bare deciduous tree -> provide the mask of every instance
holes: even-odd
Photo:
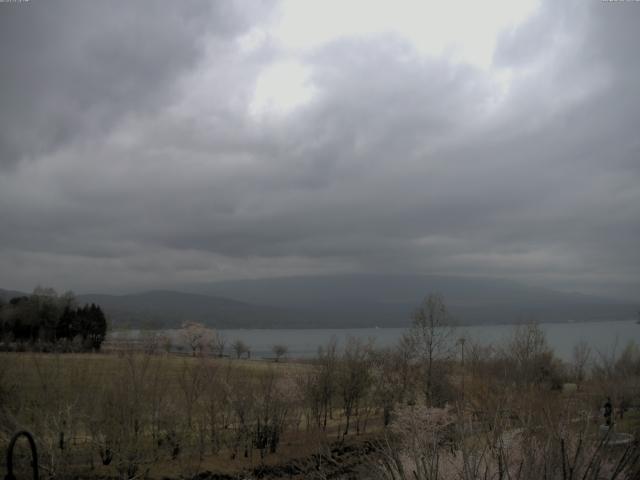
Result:
[[[345,426],[344,435],[349,434],[351,419],[354,414],[357,420],[356,427],[357,432],[359,433],[359,413],[360,405],[367,391],[371,385],[371,380],[369,366],[369,352],[371,345],[367,345],[360,339],[350,337],[347,342],[341,364],[339,370],[338,383],[343,403],[343,410],[346,422]]]
[[[586,341],[582,340],[574,346],[573,351],[573,376],[576,381],[580,382],[584,380],[586,373],[587,365],[590,359],[591,353],[591,349]]]
[[[226,344],[226,339],[223,334],[217,331],[214,331],[209,340],[208,348],[212,353],[215,356],[220,358],[224,356],[224,352]]]
[[[237,359],[241,359],[242,355],[247,354],[247,358],[249,357],[250,351],[249,346],[243,341],[239,339],[236,339],[231,345],[232,350],[235,352]]]
[[[422,302],[419,308],[414,312],[412,325],[409,335],[419,357],[425,367],[425,394],[428,406],[432,404],[433,400],[434,366],[434,360],[448,358],[452,352],[454,328],[452,319],[440,294],[429,294]]]
[[[552,379],[560,365],[554,362],[553,352],[547,342],[545,333],[538,324],[533,322],[517,326],[511,339],[507,344],[505,354],[512,364],[509,373],[513,381],[522,384],[539,382]]]
[[[277,344],[272,347],[272,351],[276,357],[276,362],[277,362],[284,356],[288,353],[288,347],[285,345],[281,344]]]

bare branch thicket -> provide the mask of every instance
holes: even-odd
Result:
[[[392,414],[397,403],[402,405],[406,401],[412,402],[413,386],[418,377],[412,361],[413,357],[412,348],[401,342],[397,347],[373,350],[370,352],[371,358],[370,366],[372,386],[372,402],[382,411],[383,425],[387,426],[391,423]]]
[[[234,352],[236,354],[236,358],[239,359],[246,354],[248,359],[250,356],[250,349],[248,345],[244,341],[237,339],[231,344],[231,348]]]
[[[333,418],[333,405],[338,392],[338,371],[339,357],[337,351],[337,341],[334,336],[326,346],[319,347],[317,356],[312,367],[303,372],[296,380],[302,402],[305,407],[305,416],[307,420],[307,431],[315,427],[321,430],[326,431],[329,420]]]
[[[276,452],[287,423],[288,417],[292,410],[295,397],[293,393],[293,380],[287,376],[280,374],[273,369],[269,369],[265,374],[261,375],[257,385],[258,393],[255,411],[254,444],[259,451],[262,459],[268,453]]]
[[[399,480],[416,479],[420,480],[449,479],[474,480],[479,478],[503,480],[536,480],[544,478],[552,480],[608,480],[640,478],[640,444],[636,441],[617,447],[610,443],[616,438],[613,432],[602,434],[587,414],[581,412],[579,403],[531,389],[525,395],[502,398],[505,408],[493,410],[494,415],[481,423],[474,422],[472,418],[460,411],[455,415],[446,410],[434,415],[439,410],[416,407],[408,411],[400,410],[381,446],[373,478]]]
[[[449,465],[450,459],[450,453],[443,446],[450,441],[453,425],[453,416],[450,409],[431,408],[420,405],[400,407],[396,416],[379,447],[379,452],[373,475],[380,480],[435,480],[447,478],[446,474],[454,474]]]
[[[225,355],[226,339],[224,335],[218,331],[213,331],[208,340],[208,347],[210,352],[216,357],[222,358]]]
[[[429,294],[414,313],[411,328],[408,335],[412,338],[407,341],[414,345],[416,353],[424,368],[424,392],[427,405],[431,406],[437,401],[436,382],[436,376],[442,381],[444,372],[440,371],[436,372],[439,360],[445,360],[450,358],[453,352],[455,330],[452,319],[440,294]]]
[[[215,362],[209,361],[204,364],[203,379],[203,420],[208,431],[208,438],[211,454],[217,454],[223,446],[225,441],[224,434],[229,422],[228,417],[229,405],[228,390],[226,386],[223,371],[224,367]]]
[[[516,326],[511,338],[501,350],[501,354],[504,370],[504,380],[520,385],[540,384],[544,383],[553,388],[560,388],[567,378],[563,364],[554,354],[552,349],[548,344],[544,330],[536,323],[529,323]]]
[[[345,421],[345,426],[343,435],[348,435],[350,430],[352,417],[356,418],[356,432],[360,434],[360,411],[364,404],[365,397],[371,385],[371,381],[369,364],[370,360],[371,343],[366,343],[361,339],[350,337],[347,341],[341,361],[339,365],[337,381],[342,401],[342,408]]]
[[[586,378],[589,363],[591,359],[591,349],[587,342],[582,340],[575,345],[574,345],[572,353],[572,373],[573,379],[577,382],[583,382]]]
[[[140,355],[130,352],[126,352],[118,358],[118,381],[101,383],[99,403],[94,406],[95,411],[88,420],[94,442],[102,464],[115,468],[118,478],[132,480],[146,476],[153,459],[153,449],[150,436],[145,434],[149,430],[150,416],[147,406],[148,378],[152,357],[148,355]]]
[[[255,380],[246,375],[239,374],[238,370],[234,369],[233,373],[227,376],[227,381],[229,392],[229,398],[233,416],[230,424],[233,430],[233,437],[230,442],[231,454],[231,458],[234,459],[241,455],[246,458],[251,457],[253,452],[253,444],[252,440],[253,428],[252,422],[255,417],[256,401],[256,395]]]

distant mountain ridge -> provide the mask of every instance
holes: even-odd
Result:
[[[417,304],[427,293],[438,292],[444,295],[448,303],[476,305],[485,303],[540,302],[617,303],[629,303],[601,297],[573,292],[568,293],[541,287],[535,287],[507,280],[484,277],[462,277],[427,275],[403,275],[351,274],[341,275],[286,277],[270,279],[242,280],[219,282],[213,282],[207,285],[191,286],[190,290],[235,298],[245,301],[284,306],[296,306],[303,307],[332,305],[336,303],[353,304],[372,301],[388,304]]]
[[[622,301],[577,293],[568,293],[540,287],[534,287],[504,279],[427,275],[406,275],[352,274],[340,275],[310,276],[216,282],[205,285],[194,285],[187,288],[202,293],[210,293],[253,303],[324,313],[325,318],[351,325],[382,326],[406,326],[410,321],[410,316],[424,296],[432,292],[440,292],[457,322],[466,324],[515,323],[532,320],[542,322],[608,320],[630,319],[635,317],[640,302]]]
[[[29,294],[23,292],[12,290],[10,290],[0,289],[0,300],[7,302],[12,298],[18,297],[21,296],[27,295]]]
[[[638,304],[576,293],[567,293],[499,279],[418,275],[368,275],[364,274],[294,277],[254,280],[244,280],[185,286],[179,290],[155,290],[124,295],[90,294],[77,295],[78,303],[97,303],[104,309],[114,327],[176,328],[186,321],[201,322],[216,328],[295,328],[408,327],[412,313],[424,296],[432,292],[442,293],[454,319],[461,324],[517,323],[527,321],[553,322],[633,319],[638,311]],[[8,299],[25,293],[0,289],[0,299]]]

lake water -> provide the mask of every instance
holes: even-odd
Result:
[[[340,345],[344,345],[349,336],[364,339],[374,339],[377,346],[391,346],[397,343],[399,339],[407,330],[403,328],[355,328],[353,329],[233,329],[219,330],[226,340],[227,346],[236,339],[240,339],[250,346],[253,358],[272,357],[272,346],[278,344],[287,345],[289,358],[307,358],[316,355],[319,346],[326,345],[334,336]],[[545,331],[548,343],[554,349],[557,356],[565,360],[571,360],[574,345],[581,341],[586,341],[595,353],[610,354],[614,349],[619,353],[631,339],[640,344],[640,325],[633,320],[621,321],[572,323],[541,323],[541,328]],[[463,335],[471,341],[484,345],[492,344],[497,345],[504,343],[514,332],[515,326],[511,325],[459,326],[455,334],[457,338]],[[138,337],[141,331],[114,332],[111,338]],[[177,330],[166,330],[162,332],[178,341],[179,335]]]

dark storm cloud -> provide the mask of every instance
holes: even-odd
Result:
[[[0,13],[0,57],[2,61],[2,73],[0,83],[0,101],[3,111],[0,121],[0,167],[5,166],[49,152],[78,138],[102,134],[123,116],[143,111],[156,111],[173,93],[173,87],[182,72],[193,66],[201,53],[205,34],[224,37],[234,35],[243,25],[243,19],[237,12],[218,3],[204,1],[176,2],[166,1],[118,3],[70,0],[50,2],[41,0],[17,4],[4,4]]]
[[[526,22],[501,34],[490,70],[419,54],[409,42],[390,34],[338,39],[306,52],[293,54],[268,41],[251,51],[242,50],[240,38],[269,15],[252,5],[220,11],[198,3],[156,4],[153,16],[138,2],[118,11],[91,2],[37,12],[38,2],[29,2],[29,10],[10,10],[10,32],[1,35],[26,42],[3,42],[0,56],[13,69],[3,81],[2,101],[11,107],[0,115],[4,171],[0,171],[0,211],[5,227],[0,233],[0,283],[9,286],[45,282],[76,288],[139,288],[221,278],[349,271],[382,271],[507,276],[558,287],[628,296],[640,289],[640,172],[638,128],[640,72],[635,51],[640,4],[544,2]],[[285,114],[250,115],[255,80],[267,65],[293,56],[308,67],[314,95],[307,103]]]

